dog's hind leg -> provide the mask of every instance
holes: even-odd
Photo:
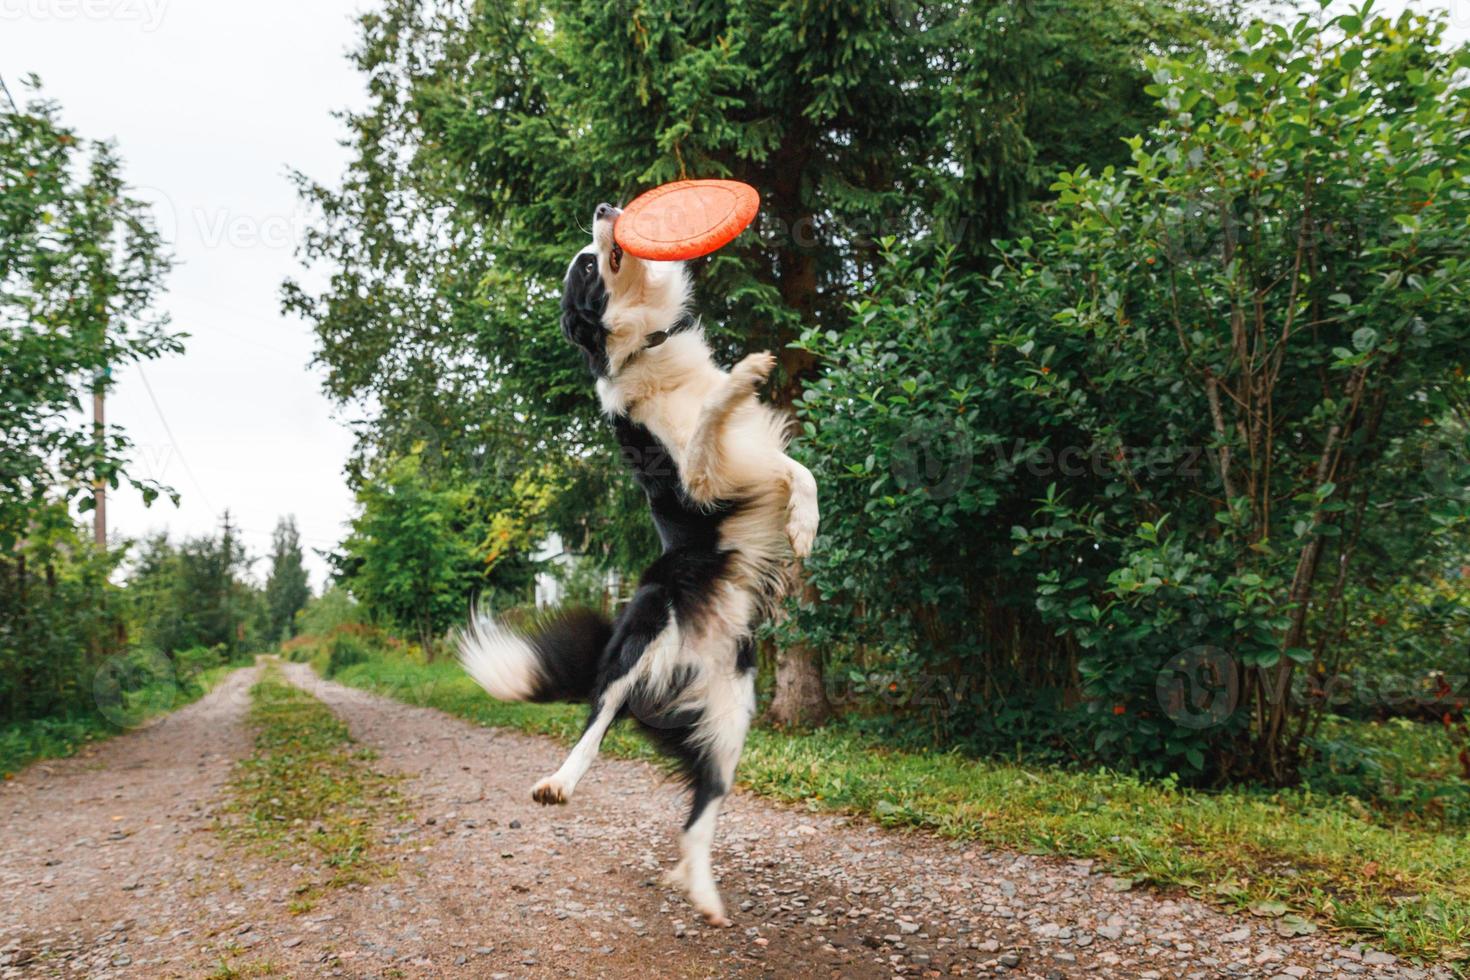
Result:
[[[670,881],[684,890],[691,903],[712,926],[727,926],[731,924],[715,882],[712,867],[712,849],[718,818],[724,799],[733,783],[735,772],[754,709],[754,670],[743,670],[724,684],[713,686],[706,714],[694,733],[701,756],[700,763],[695,772],[693,802],[680,839],[680,861],[669,874]]]
[[[596,759],[602,739],[623,710],[633,687],[640,681],[640,660],[650,652],[657,654],[665,644],[678,644],[678,630],[670,614],[667,596],[662,588],[647,586],[639,590],[620,617],[608,648],[609,657],[599,681],[586,729],[557,772],[539,781],[532,789],[532,799],[545,805],[563,804],[569,801],[577,785]]]
[[[716,926],[731,925],[713,876],[711,855],[717,819],[729,787],[712,774],[700,777],[696,783],[694,801],[680,839],[681,860],[669,874],[670,879],[684,890],[690,902],[709,924]]]
[[[708,504],[729,492],[720,470],[720,442],[725,425],[733,413],[755,395],[756,390],[774,368],[775,358],[768,351],[749,355],[739,362],[702,407],[695,429],[685,449],[682,471],[684,485],[691,498],[698,504]]]

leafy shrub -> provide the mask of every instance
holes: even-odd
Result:
[[[321,642],[321,637],[313,634],[302,634],[284,641],[280,644],[279,653],[290,661],[296,663],[310,662]]]
[[[328,653],[325,674],[330,677],[346,667],[367,661],[372,658],[375,651],[362,637],[349,633],[338,633],[332,639],[327,647]]]
[[[1401,718],[1364,724],[1330,716],[1310,742],[1315,752],[1302,777],[1313,791],[1353,795],[1400,820],[1416,820],[1436,826],[1470,826],[1470,780],[1464,777],[1452,718],[1447,716],[1441,723],[1429,724]]]
[[[294,641],[308,635],[325,635],[340,627],[360,625],[367,623],[366,611],[338,584],[325,589],[322,595],[309,600],[304,608],[296,614],[297,636],[283,643],[281,648],[286,649]]]
[[[1470,58],[1441,46],[1442,22],[1350,16],[1252,27],[1228,58],[1151,63],[1164,122],[1131,144],[1127,169],[1063,174],[1029,236],[997,243],[998,263],[990,276],[957,267],[926,242],[895,250],[845,332],[809,330],[800,345],[824,360],[825,372],[803,395],[804,449],[824,485],[824,537],[808,570],[825,601],[791,626],[862,672],[878,669],[950,685],[949,708],[913,702],[899,708],[963,734],[985,731],[976,715],[1017,709],[1051,729],[1057,750],[1195,779],[1293,779],[1303,760],[1316,689],[1360,655],[1352,600],[1394,582],[1421,591],[1466,555],[1470,497],[1453,419],[1468,404],[1464,365],[1470,346],[1470,278],[1464,265],[1470,172],[1461,137],[1470,94],[1455,74]],[[1087,743],[1077,747],[1061,717],[1086,715]]]
[[[97,551],[82,535],[65,509],[58,505],[34,511],[25,538],[0,559],[0,722],[72,715],[90,709],[92,677],[108,657],[121,652],[121,604],[117,591],[108,580],[122,555]]]
[[[227,662],[228,651],[220,644],[213,647],[196,647],[174,653],[173,659],[177,676],[181,683],[191,681],[210,668],[221,666]]]
[[[17,772],[26,765],[37,759],[69,756],[96,740],[115,734],[117,727],[95,713],[78,713],[68,715],[11,722],[0,725],[0,776]]]

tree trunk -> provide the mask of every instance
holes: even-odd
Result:
[[[826,696],[818,652],[802,644],[780,648],[777,655],[774,697],[766,713],[766,722],[783,727],[810,727],[820,725],[830,718],[832,710]]]
[[[832,716],[832,710],[824,686],[820,651],[805,644],[794,644],[780,648],[777,652],[774,695],[765,715],[767,723],[785,727],[808,727],[822,724]],[[814,590],[805,584],[798,570],[793,577],[793,591],[800,588],[806,601],[815,601]]]
[[[775,274],[783,304],[797,312],[803,325],[815,322],[819,283],[815,242],[806,239],[813,234],[815,217],[802,198],[802,181],[811,153],[811,143],[802,125],[793,128],[776,152],[770,210],[781,222],[785,235],[778,250]],[[800,642],[777,651],[774,695],[764,720],[778,726],[809,726],[823,724],[833,713],[825,691],[820,651]],[[788,347],[794,336],[777,337],[777,353],[782,369],[781,382],[772,393],[774,405],[783,411],[794,414],[794,405],[806,376],[816,370],[815,358],[808,352]],[[800,593],[808,604],[818,600],[814,590],[807,587],[798,562],[792,571],[790,593]]]

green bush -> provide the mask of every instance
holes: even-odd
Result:
[[[213,647],[196,647],[176,652],[173,657],[177,676],[181,683],[193,680],[205,671],[215,667],[221,666],[227,662],[227,652],[223,646],[218,645]]]
[[[337,632],[327,644],[327,658],[324,672],[326,676],[331,677],[346,667],[365,662],[371,659],[377,651],[374,645],[361,635],[347,632]]]
[[[116,731],[96,714],[35,719],[13,722],[0,726],[0,774],[14,773],[35,759],[50,757],[69,756],[88,743]]]
[[[343,626],[363,625],[368,621],[363,607],[355,601],[349,593],[339,585],[333,585],[325,590],[321,596],[313,598],[295,616],[296,632],[298,636],[325,635]]]
[[[0,723],[50,717],[64,718],[90,709],[92,677],[110,656],[121,652],[120,638],[124,601],[108,580],[123,555],[98,551],[83,535],[64,508],[58,505],[34,511],[26,538],[0,560]]]
[[[1459,745],[1451,735],[1451,726],[1442,722],[1430,724],[1399,718],[1367,724],[1329,716],[1311,740],[1314,754],[1302,777],[1314,792],[1354,795],[1402,821],[1418,821],[1436,827],[1470,827],[1470,780],[1464,779]]]
[[[1252,27],[1229,57],[1151,63],[1164,122],[1131,144],[1127,169],[1063,174],[1028,236],[1000,243],[991,275],[957,267],[928,242],[895,249],[845,332],[810,330],[801,341],[826,367],[802,397],[803,451],[823,483],[824,537],[808,570],[824,601],[794,623],[850,673],[895,672],[916,695],[897,708],[934,728],[1001,739],[1013,726],[1065,753],[1202,780],[1293,780],[1301,768],[1323,686],[1373,652],[1354,633],[1357,598],[1398,582],[1425,591],[1470,552],[1470,505],[1461,417],[1470,401],[1464,369],[1470,346],[1470,273],[1464,256],[1470,212],[1470,162],[1462,146],[1470,56],[1441,45],[1442,21],[1351,16]],[[1447,612],[1431,620],[1449,637],[1464,617]]]
[[[283,653],[290,662],[297,663],[308,663],[313,661],[317,647],[316,644],[298,644],[292,646],[289,650],[283,649]]]

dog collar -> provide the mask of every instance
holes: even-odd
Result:
[[[626,358],[618,368],[617,374],[620,375],[636,362],[643,353],[664,343],[669,337],[669,331],[657,331],[649,335],[643,347],[635,351]]]
[[[643,347],[631,354],[619,367],[617,373],[621,374],[640,357],[642,353],[659,346],[666,342],[672,334],[685,331],[696,325],[697,319],[686,312],[670,330],[655,331],[648,336]]]

